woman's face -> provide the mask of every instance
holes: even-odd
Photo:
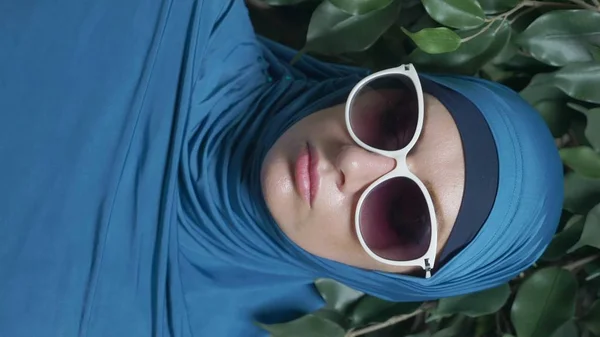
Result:
[[[262,169],[262,189],[269,209],[275,220],[286,235],[303,249],[315,255],[357,267],[390,272],[403,273],[413,271],[415,267],[390,266],[376,261],[367,254],[359,243],[354,224],[354,211],[362,192],[374,181],[395,167],[395,160],[367,151],[354,142],[346,128],[343,104],[311,114],[294,125],[281,136],[267,154]],[[431,194],[438,219],[438,252],[443,247],[455,222],[462,198],[464,182],[464,161],[460,137],[456,125],[449,112],[435,97],[425,94],[425,116],[422,134],[407,158],[407,164],[410,170],[424,182]],[[305,169],[310,162],[316,163],[311,179],[304,176],[311,173]],[[306,155],[309,147],[310,158]]]

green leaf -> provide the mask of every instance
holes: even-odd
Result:
[[[347,309],[346,308],[364,295],[362,292],[357,291],[331,279],[317,279],[314,284],[325,301],[327,307],[333,309],[343,312]]]
[[[585,270],[587,275],[585,279],[588,282],[600,277],[600,261],[597,260],[587,264],[584,266],[584,270]]]
[[[585,146],[580,146],[576,147],[566,148],[560,150],[560,155],[564,163],[575,171],[589,178],[600,178],[600,154],[599,154],[589,147]]]
[[[457,49],[461,43],[461,38],[453,31],[445,27],[440,27],[436,28],[425,28],[413,34],[404,28],[402,30],[420,49],[430,54],[437,54],[451,52]]]
[[[575,62],[593,61],[594,57],[593,48],[600,45],[600,13],[588,10],[552,10],[538,18],[518,37],[518,44],[527,52],[537,59],[545,63],[556,66],[563,66]]]
[[[409,60],[418,66],[434,72],[450,72],[473,75],[485,64],[497,55],[504,47],[509,40],[511,31],[507,23],[495,22],[488,30],[466,42],[462,42],[458,49],[452,52],[443,54],[429,54],[419,49],[417,49],[409,55]],[[461,31],[457,33],[461,38],[470,37],[477,33],[480,30],[470,30],[468,31]]]
[[[584,246],[589,246],[594,247],[600,249],[600,204],[598,204],[586,215],[585,221],[584,228],[579,240],[569,251],[570,252],[574,251]]]
[[[600,63],[592,62],[582,63],[570,64],[553,73],[553,83],[560,89],[569,96],[579,100],[595,103],[600,103],[600,90],[597,89],[600,85]]]
[[[331,321],[312,314],[308,314],[298,319],[285,323],[268,325],[260,323],[256,324],[266,330],[274,337],[345,337],[345,330],[340,326]]]
[[[348,324],[347,320],[342,313],[333,309],[325,308],[318,309],[320,310],[311,313],[320,318],[322,318],[328,320],[338,325],[344,329],[346,329]]]
[[[595,109],[588,110],[585,114],[587,118],[587,122],[585,132],[585,136],[596,151],[600,151],[600,108],[593,108]]]
[[[426,331],[427,332],[422,332],[417,334],[413,334],[405,336],[406,337],[431,337],[431,334],[430,333]]]
[[[304,50],[316,52],[331,55],[365,50],[374,44],[385,31],[394,23],[398,16],[401,6],[402,1],[394,1],[390,5],[379,10],[373,11],[363,15],[351,15],[343,11],[334,5],[328,0],[324,0],[314,11],[309,24]]]
[[[570,320],[561,326],[556,330],[554,332],[550,337],[579,337],[577,327],[574,321]]]
[[[275,6],[292,5],[301,3],[307,1],[311,1],[309,0],[260,0],[263,2],[269,5]]]
[[[562,91],[554,86],[553,81],[553,76],[550,74],[538,74],[532,80],[529,85],[520,92],[520,95],[527,101],[540,113],[554,137],[559,137],[563,135],[568,131],[570,122],[572,115],[570,110],[566,105],[567,97]]]
[[[352,15],[359,15],[369,13],[369,12],[381,9],[389,5],[393,0],[330,0],[331,3],[345,12]]]
[[[575,172],[569,172],[565,177],[565,195],[563,207],[572,213],[585,215],[598,203],[600,203],[600,179],[594,179],[585,177]]]
[[[501,286],[475,293],[447,298],[440,299],[436,312],[436,314],[440,315],[455,314],[459,313],[471,317],[478,317],[494,313],[500,309],[506,302],[510,294],[510,287],[506,284],[501,285]]]
[[[464,326],[465,320],[465,316],[459,315],[453,319],[451,324],[449,327],[439,330],[430,337],[460,337],[469,335],[468,331],[465,331]]]
[[[495,14],[499,13],[504,12],[513,8],[521,1],[518,0],[478,0],[480,5],[486,14]]]
[[[569,219],[563,231],[555,235],[550,244],[544,253],[541,258],[547,261],[555,261],[561,258],[566,254],[568,250],[576,244],[581,236],[584,227],[585,219],[582,215],[576,214]]]
[[[475,0],[422,0],[423,5],[431,17],[438,22],[446,26],[459,29],[466,29],[475,28],[481,25],[485,22],[485,15],[479,3]]]
[[[494,330],[496,323],[494,317],[494,315],[487,315],[479,317],[475,320],[475,328],[474,337],[483,337],[491,335],[489,334]]]
[[[550,267],[538,271],[531,275],[519,288],[511,309],[511,320],[519,337],[547,337],[559,327],[572,318],[575,312],[575,303],[577,292],[577,282],[574,276],[567,270],[556,267]]]
[[[585,138],[589,143],[596,151],[600,151],[600,133],[597,131],[600,130],[600,108],[587,109],[587,107],[571,102],[566,104],[572,109],[577,111],[581,113],[585,116],[585,125],[584,134]]]
[[[564,102],[557,100],[542,100],[533,105],[533,106],[541,115],[554,137],[559,137],[563,135],[568,131],[571,113]]]
[[[584,114],[575,114],[571,120],[570,127],[570,134],[574,143],[582,146],[592,146],[585,135],[585,131],[587,124],[587,119]]]
[[[421,304],[420,302],[403,302],[397,303],[384,300],[371,296],[363,296],[356,304],[350,313],[350,319],[352,322],[353,326],[358,326],[374,322],[382,322],[394,316],[398,315],[411,313],[419,308]]]
[[[600,335],[600,300],[596,300],[592,305],[590,309],[586,315],[581,319],[581,323],[582,323],[584,327],[596,335]]]
[[[574,110],[579,112],[585,115],[589,110],[589,109],[579,104],[573,103],[574,102],[569,102],[568,101],[567,106]]]

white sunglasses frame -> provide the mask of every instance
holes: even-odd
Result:
[[[406,161],[407,154],[412,150],[422,132],[424,117],[424,100],[422,87],[417,72],[411,63],[394,68],[388,69],[374,73],[364,78],[352,89],[346,102],[345,111],[345,118],[347,129],[352,138],[358,145],[366,150],[395,160],[396,164],[393,170],[380,177],[372,183],[368,187],[360,196],[355,213],[355,229],[361,245],[372,258],[382,263],[395,266],[418,266],[426,270],[426,278],[431,278],[431,271],[434,267],[437,249],[438,224],[431,195],[421,180],[409,170]],[[429,247],[425,254],[419,258],[407,261],[400,261],[390,260],[377,255],[367,246],[360,229],[360,214],[364,200],[373,189],[385,181],[398,177],[405,177],[415,182],[421,190],[425,198],[429,211],[431,227],[431,235]],[[360,140],[353,131],[351,124],[350,112],[352,104],[358,93],[365,85],[378,78],[391,75],[398,75],[405,76],[410,79],[415,87],[418,101],[418,118],[416,130],[411,140],[406,147],[395,151],[387,151],[372,147]]]

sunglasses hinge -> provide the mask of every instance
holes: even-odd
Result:
[[[424,259],[425,268],[424,268],[426,272],[426,278],[430,278],[431,276],[431,272],[432,268],[430,263],[428,258]]]

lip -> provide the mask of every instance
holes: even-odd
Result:
[[[307,143],[305,147],[302,148],[298,155],[295,165],[295,180],[298,191],[302,198],[312,207],[318,191],[319,185],[319,174],[317,168],[319,158],[315,150]]]

